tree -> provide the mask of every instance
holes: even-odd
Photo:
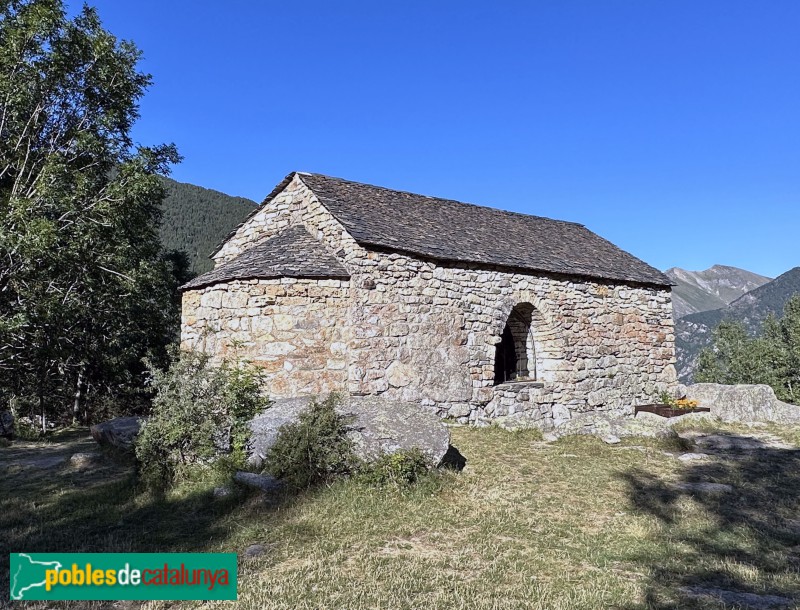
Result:
[[[130,133],[138,114],[138,104],[151,79],[136,69],[141,54],[131,42],[119,41],[103,28],[95,10],[85,6],[75,18],[68,20],[61,0],[0,0],[0,374],[5,392],[34,397],[43,414],[50,395],[79,414],[85,396],[112,396],[127,392],[147,353],[160,357],[175,328],[173,265],[165,261],[157,235],[164,189],[160,178],[178,158],[175,146],[134,147]]]
[[[699,358],[695,380],[699,382],[711,382],[729,384],[767,384],[773,387],[779,399],[796,403],[800,400],[800,295],[794,295],[785,305],[782,318],[778,319],[771,315],[764,321],[759,337],[749,337],[743,323],[723,321],[714,331],[713,346],[702,351]]]
[[[776,346],[777,357],[776,368],[776,375],[778,379],[778,386],[775,391],[780,399],[795,403],[800,403],[800,294],[796,294],[785,305],[782,318],[770,328],[766,329],[765,333]]]

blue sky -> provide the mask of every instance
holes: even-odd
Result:
[[[736,265],[773,277],[799,264],[800,187],[800,3],[795,1],[614,0],[502,2],[310,2],[95,0],[106,26],[119,37],[134,40],[146,55],[141,67],[155,77],[134,135],[141,144],[175,141],[186,160],[174,170],[174,178],[260,201],[285,174],[297,168],[410,191],[580,222],[655,266],[703,269],[715,263]]]

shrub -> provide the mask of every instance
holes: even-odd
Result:
[[[381,486],[407,487],[415,483],[429,471],[429,460],[418,448],[407,450],[400,450],[390,454],[383,454],[374,464],[365,465],[359,474],[359,478],[370,485]]]
[[[347,436],[347,422],[345,417],[338,414],[335,409],[341,400],[337,395],[332,394],[322,401],[313,400],[305,411],[300,414],[297,422],[282,426],[275,443],[265,457],[264,470],[297,490],[329,482],[338,476],[348,475],[358,468],[358,461],[353,452],[353,443]]]
[[[42,440],[45,436],[41,429],[40,423],[30,420],[32,419],[26,417],[24,418],[19,418],[15,421],[14,428],[14,434],[16,439],[30,441],[37,441]]]
[[[154,391],[154,396],[151,416],[142,427],[135,448],[141,471],[148,483],[170,484],[182,468],[190,464],[209,461],[221,453],[229,454],[232,461],[240,465],[244,463],[249,430],[247,423],[253,416],[268,406],[269,402],[262,394],[263,381],[260,371],[247,363],[225,361],[218,365],[212,364],[205,353],[185,351],[176,356],[166,372],[150,366],[150,383]]]

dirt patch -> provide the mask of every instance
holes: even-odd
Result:
[[[448,551],[439,544],[436,544],[424,536],[413,536],[411,537],[394,539],[389,541],[379,552],[384,555],[396,556],[401,555],[406,555],[420,558],[437,559],[446,556]]]
[[[117,459],[113,456],[101,455],[97,444],[89,434],[88,429],[73,430],[45,441],[15,441],[8,447],[0,448],[0,473],[11,485],[36,485],[47,479],[51,483],[63,478],[65,484],[82,486],[88,483],[107,480],[130,471],[132,466],[125,460]],[[72,457],[91,456],[99,455],[99,459],[94,459],[90,464]]]

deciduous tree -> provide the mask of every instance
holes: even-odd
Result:
[[[164,258],[157,235],[163,187],[159,178],[178,157],[175,146],[136,147],[131,139],[131,128],[138,117],[139,102],[151,79],[137,68],[141,53],[131,42],[121,41],[104,29],[95,10],[85,6],[75,18],[68,18],[61,0],[0,0],[0,373],[5,391],[35,397],[40,409],[53,397],[62,415],[67,408],[79,413],[85,396],[113,395],[129,390],[144,354],[162,351],[175,327],[173,267]]]

